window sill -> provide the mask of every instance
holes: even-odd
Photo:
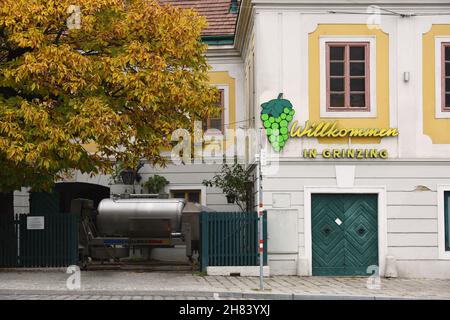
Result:
[[[450,251],[440,251],[439,254],[439,260],[450,260]]]
[[[321,110],[320,113],[320,117],[323,118],[376,118],[377,116],[376,112],[374,111],[340,111],[342,112],[329,111]]]
[[[450,119],[450,109],[449,111],[445,110],[446,111],[438,110],[435,116],[436,119]]]

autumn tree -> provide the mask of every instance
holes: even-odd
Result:
[[[200,40],[201,31],[207,22],[194,11],[162,5],[153,0],[1,0],[0,7],[0,191],[10,191],[22,186],[30,186],[36,189],[49,189],[55,181],[72,169],[94,174],[111,170],[115,160],[132,167],[143,157],[152,164],[163,164],[165,160],[160,154],[161,148],[170,147],[169,134],[177,128],[189,128],[194,120],[203,118],[215,110],[216,90],[209,86],[207,72],[209,68],[204,55],[206,47]],[[96,143],[96,152],[88,152],[84,146],[90,143]]]

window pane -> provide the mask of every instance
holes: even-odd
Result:
[[[450,76],[450,63],[446,63],[445,66],[445,74],[446,76]]]
[[[351,94],[350,97],[350,106],[353,107],[365,107],[365,94]]]
[[[223,100],[224,96],[224,91],[225,90],[221,89],[219,91],[219,96],[218,101],[216,101],[215,105],[218,106],[223,106],[224,98]]]
[[[445,102],[445,106],[446,108],[450,108],[450,94],[446,94]]]
[[[173,192],[173,198],[177,198],[184,199],[185,197],[185,195],[183,191],[179,192]]]
[[[210,119],[210,128],[208,129],[216,129],[221,131],[222,129],[222,119],[220,118],[212,118],[214,119]]]
[[[344,94],[330,94],[330,107],[335,108],[343,108],[345,105],[345,99]]]
[[[445,90],[446,92],[450,92],[450,78],[446,78],[448,79],[445,79]]]
[[[344,74],[344,63],[342,63],[338,62],[340,63],[330,63],[330,75],[335,76],[343,76]]]
[[[330,60],[344,60],[344,47],[336,47],[332,46],[334,47],[330,47]]]
[[[445,46],[445,60],[450,60],[450,45],[446,45],[448,46]]]
[[[353,76],[364,76],[365,74],[365,63],[350,63],[350,75]]]
[[[353,46],[351,47],[350,48],[350,60],[364,60],[365,58],[365,47],[361,46]]]
[[[350,79],[350,91],[365,91],[365,79],[363,78],[359,78],[355,79]]]
[[[196,203],[199,203],[200,201],[200,193],[197,191],[192,191],[194,192],[189,192],[188,195],[188,201]]]
[[[344,79],[342,78],[330,78],[330,91],[344,91]]]

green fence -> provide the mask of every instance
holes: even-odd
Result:
[[[6,218],[2,217],[0,220],[0,253],[0,267],[64,267],[78,263],[78,216],[70,214],[36,214],[24,215],[19,215],[15,218]],[[43,229],[29,229],[27,221],[29,217],[37,217],[35,216],[43,217]],[[5,235],[2,231],[6,231]]]
[[[259,264],[258,214],[255,212],[204,212],[201,215],[201,267],[202,271],[206,271],[206,266],[255,266]],[[264,264],[267,265],[267,214],[264,212],[263,221],[264,253],[263,255]]]
[[[18,254],[18,234],[19,222],[15,219],[13,215],[0,215],[0,267],[16,267],[19,265]]]

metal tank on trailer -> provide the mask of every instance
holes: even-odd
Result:
[[[100,233],[105,236],[109,236],[134,237],[138,236],[147,237],[166,237],[170,236],[169,231],[176,233],[181,231],[181,218],[183,209],[187,201],[180,199],[166,199],[144,198],[131,198],[129,199],[104,199],[100,202],[98,207],[97,226]]]
[[[127,195],[127,199],[123,197],[102,200],[98,206],[98,210],[93,209],[90,201],[86,199],[77,199],[72,202],[72,212],[80,215],[80,261],[86,266],[86,261],[97,260],[102,261],[106,260],[115,261],[126,259],[137,250],[141,252],[147,252],[149,258],[152,248],[171,248],[177,245],[186,245],[186,255],[192,263],[195,259],[195,252],[199,250],[199,237],[200,215],[202,211],[212,211],[202,205],[187,202],[183,199],[165,199],[150,197],[152,195]]]

